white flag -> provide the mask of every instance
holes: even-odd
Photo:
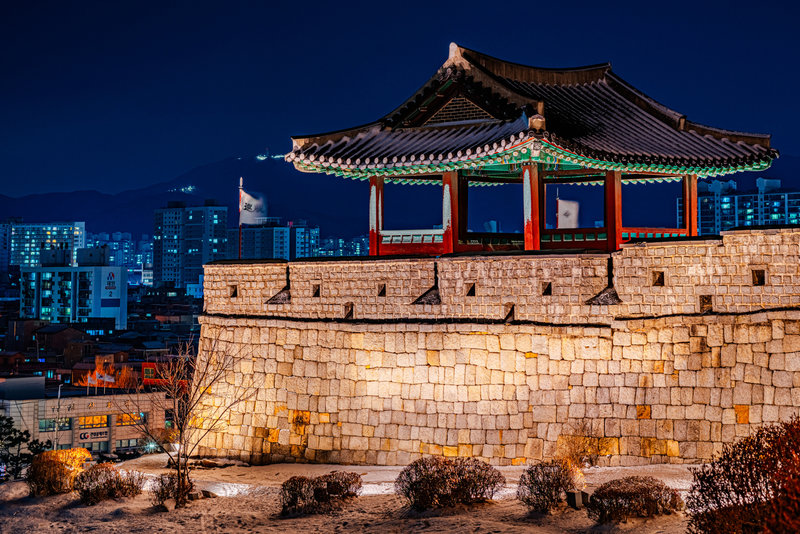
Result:
[[[250,194],[241,189],[240,190],[239,215],[239,224],[258,224],[262,222],[260,219],[267,217],[267,208],[266,201],[263,195],[257,194]]]
[[[578,223],[579,203],[576,201],[570,201],[557,199],[557,228],[564,229],[578,228]]]

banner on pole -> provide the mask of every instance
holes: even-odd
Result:
[[[239,224],[257,224],[261,223],[263,218],[267,217],[267,206],[265,198],[262,194],[255,193],[251,194],[246,192],[240,188],[239,217]]]
[[[578,223],[579,203],[576,201],[571,201],[559,199],[557,201],[557,228],[562,229],[567,229],[578,228]]]

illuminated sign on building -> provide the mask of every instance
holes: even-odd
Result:
[[[103,430],[93,430],[80,432],[79,439],[85,441],[92,441],[107,440],[109,437],[109,429]]]

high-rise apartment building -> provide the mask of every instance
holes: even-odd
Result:
[[[322,240],[319,251],[319,256],[328,257],[343,257],[364,256],[369,255],[369,236],[355,238],[348,240],[341,238],[330,238]]]
[[[773,179],[757,178],[755,191],[737,191],[736,181],[702,181],[698,183],[698,235],[716,235],[723,231],[738,227],[800,224],[800,191],[782,189],[780,180]],[[679,229],[683,223],[682,197],[677,200],[677,222]]]
[[[86,239],[85,222],[25,223],[19,223],[11,223],[9,264],[24,267],[37,267],[40,263],[39,258],[42,250],[53,249],[61,249],[69,251],[72,266],[77,264],[77,250],[85,247]]]
[[[3,223],[0,223],[0,274],[8,271],[10,263],[11,226],[11,222],[7,222]]]
[[[280,226],[280,218],[266,218],[262,224],[255,226],[243,226],[241,232],[241,259],[248,259],[279,258],[290,260],[290,228],[286,226]],[[239,228],[228,229],[227,258],[232,259],[239,258]]]
[[[313,227],[308,225],[307,221],[303,220],[289,222],[290,234],[290,253],[291,259],[319,256],[320,234],[319,227]]]
[[[104,247],[108,252],[109,265],[126,267],[128,274],[128,282],[133,285],[143,284],[143,274],[145,266],[153,264],[153,244],[148,235],[142,235],[140,240],[135,241],[130,233],[122,232],[100,232],[98,233],[87,233],[86,246],[96,248]]]
[[[125,329],[127,325],[127,271],[121,266],[107,266],[107,252],[103,249],[82,249],[78,257],[78,267],[69,266],[69,256],[61,249],[44,251],[42,265],[34,267],[21,266],[20,297],[20,317],[45,320],[55,323],[84,323],[96,318],[114,318],[116,329]]]
[[[171,202],[167,207],[155,210],[154,221],[153,256],[153,281],[155,286],[171,285],[185,288],[187,284],[197,284],[203,272],[202,267],[205,263],[226,257],[227,249],[227,208],[217,205],[211,201],[206,201],[205,206],[187,206],[183,203]]]

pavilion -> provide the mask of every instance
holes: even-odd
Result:
[[[666,239],[697,235],[697,178],[766,169],[779,154],[770,145],[770,136],[725,130],[698,124],[638,91],[612,72],[610,64],[564,69],[537,68],[504,61],[452,44],[447,62],[419,90],[394,111],[372,123],[331,133],[293,137],[293,149],[285,158],[301,171],[331,174],[370,181],[370,255],[429,254],[493,250],[594,249],[616,251],[623,242],[651,239]],[[620,208],[622,183],[682,181],[685,228],[623,228]],[[442,182],[442,229],[388,231],[383,229],[383,183],[412,184]],[[520,203],[524,224],[524,234],[496,234],[467,232],[467,186],[503,184],[522,183],[523,197]],[[598,228],[548,229],[544,225],[545,188],[546,184],[587,184],[604,186],[604,227]]]

